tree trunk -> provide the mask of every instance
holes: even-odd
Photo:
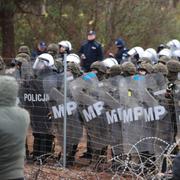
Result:
[[[12,58],[15,57],[15,45],[14,28],[14,13],[9,11],[5,10],[2,9],[0,12],[0,24],[1,28],[2,44],[2,56],[6,64],[9,65],[11,61]]]

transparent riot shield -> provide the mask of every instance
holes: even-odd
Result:
[[[175,113],[175,117],[176,121],[173,123],[176,123],[175,126],[176,133],[175,131],[176,138],[175,136],[177,144],[179,145],[180,141],[180,82],[179,80],[177,81],[176,82],[174,93],[174,103]]]
[[[69,157],[73,150],[73,146],[77,146],[82,136],[83,129],[82,126],[81,118],[77,109],[77,104],[74,100],[72,96],[71,92],[69,88],[69,82],[74,79],[71,79],[69,76],[67,79],[71,80],[67,82],[67,124],[66,128],[67,136],[66,141],[67,139],[66,145],[67,143],[67,155],[69,155]],[[64,98],[63,85],[63,81],[62,83],[61,81],[59,89],[54,86],[52,88],[50,92],[50,98],[51,110],[53,119],[56,123],[57,133],[58,139],[61,145],[63,145],[63,140],[64,134],[63,136],[64,128]]]
[[[123,79],[123,76],[118,75],[111,78],[109,78],[105,80],[100,84],[104,85],[102,86],[105,92],[114,99],[114,104],[115,105],[111,106],[111,109],[107,109],[106,116],[107,121],[108,119],[108,128],[110,129],[111,137],[111,143],[110,145],[114,147],[114,146],[119,145],[117,149],[116,147],[116,152],[113,152],[115,156],[115,154],[122,154],[123,152],[123,146],[122,129],[122,125],[121,121],[118,121],[118,114],[117,112],[121,105],[120,102],[120,98],[118,86],[120,81]]]
[[[129,144],[129,146],[124,146],[124,152],[127,153],[132,150],[142,152],[148,152],[152,154],[154,153],[154,144],[151,142],[146,140],[146,138],[150,138],[152,137],[159,136],[159,131],[161,131],[161,123],[166,116],[167,118],[167,110],[163,104],[162,106],[153,94],[153,92],[161,89],[158,83],[160,81],[162,85],[164,80],[156,74],[144,76],[137,75],[121,79],[119,83],[119,91],[121,107],[118,111],[119,115],[119,119],[122,123],[122,127],[123,143],[125,144]],[[139,147],[133,148],[136,144]],[[157,138],[164,138],[162,136]]]
[[[90,142],[91,146],[94,151],[99,150],[101,150],[109,145],[113,144],[112,140],[115,141],[112,137],[112,132],[113,128],[111,126],[111,120],[107,119],[108,114],[105,113],[119,106],[119,102],[112,96],[110,92],[104,90],[104,82],[99,82],[96,77],[92,76],[92,78],[88,78],[92,75],[91,74],[87,74],[83,76],[75,80],[70,84],[73,96],[78,105],[78,108],[83,120],[83,122],[87,130],[88,135],[90,138]]]

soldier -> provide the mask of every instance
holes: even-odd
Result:
[[[122,65],[122,74],[124,77],[131,76],[136,74],[136,68],[134,64],[130,62],[124,62]]]
[[[30,56],[31,55],[30,50],[28,46],[22,45],[24,46],[20,46],[18,50],[18,54],[21,53],[25,53]]]
[[[137,72],[141,75],[144,75],[153,73],[154,70],[152,65],[149,63],[142,62],[139,66],[137,70],[139,71]]]
[[[165,76],[163,77],[167,77],[168,73],[168,71],[167,66],[161,63],[157,63],[159,64],[155,64],[153,67],[154,69],[154,73],[161,73]]]
[[[97,61],[93,63],[92,63],[90,67],[90,70],[95,73],[99,81],[101,81],[106,78],[107,69],[103,62]]]
[[[58,54],[59,52],[59,48],[57,44],[53,43],[52,43],[48,45],[47,50],[48,53],[53,56],[54,60],[55,70],[59,73],[63,71],[63,60],[62,62],[63,58],[64,57],[60,58]]]
[[[169,57],[165,56],[161,56],[158,61],[158,63],[163,63],[161,64],[166,65],[167,63],[170,59]]]
[[[174,142],[176,142],[177,130],[177,125],[176,116],[175,105],[174,96],[176,92],[175,90],[177,89],[178,81],[177,82],[178,76],[179,71],[180,73],[180,62],[176,60],[172,60],[172,59],[167,62],[168,73],[167,77],[169,82],[168,82],[165,96],[167,105],[170,113],[170,119],[172,130],[171,135]],[[164,160],[162,168],[162,172],[165,172],[166,170],[166,160]],[[173,153],[177,153],[178,150],[176,148]]]
[[[109,76],[112,77],[119,75],[121,75],[122,71],[122,66],[120,65],[114,65],[110,68],[109,72]]]
[[[54,58],[58,55],[58,49],[59,51],[58,46],[58,45],[54,43],[52,43],[48,45],[47,49],[47,53],[51,54]]]

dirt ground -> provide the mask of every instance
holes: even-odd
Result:
[[[62,164],[57,166],[53,161],[52,165],[51,162],[46,164],[46,165],[41,166],[30,163],[26,163],[25,166],[25,176],[27,180],[83,180],[101,180],[120,179],[112,173],[103,171],[98,172],[93,170],[94,169],[94,165],[90,164],[88,159],[81,159],[80,157],[85,151],[86,153],[86,137],[87,139],[85,128],[84,130],[83,137],[82,137],[80,142],[78,146],[78,150],[76,154],[76,162],[74,166],[68,169],[69,168],[63,169]],[[27,137],[28,146],[31,153],[32,151],[33,138],[31,129],[29,129],[28,138]],[[56,143],[55,150],[55,155],[57,155],[61,150],[62,152],[62,148],[59,144],[57,139],[55,139],[55,145]],[[123,179],[125,178],[120,178]]]

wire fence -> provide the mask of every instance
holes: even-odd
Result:
[[[16,68],[11,75],[15,76],[18,81],[20,86],[18,104],[29,111],[31,118],[31,122],[26,141],[26,168],[25,173],[27,179],[69,179],[91,179],[102,179],[102,171],[105,177],[112,179],[132,179],[130,178],[145,179],[170,178],[172,169],[172,162],[179,148],[179,120],[180,115],[179,106],[179,93],[180,87],[178,83],[174,89],[167,95],[167,80],[162,74],[154,74],[143,76],[136,75],[131,77],[116,76],[103,81],[99,81],[88,73],[76,79],[70,78],[69,73],[67,76],[67,103],[66,107],[67,111],[66,138],[66,153],[63,153],[64,127],[64,82],[62,74],[44,72],[40,78],[31,77],[30,69],[25,66],[20,75]],[[63,157],[66,156],[66,165],[67,169],[63,169]]]

